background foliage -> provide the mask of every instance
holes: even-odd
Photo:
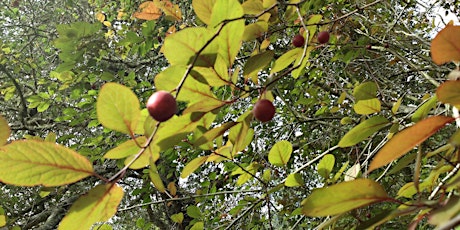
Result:
[[[351,228],[364,229],[378,226],[383,229],[430,228],[448,229],[458,225],[458,137],[451,108],[459,103],[458,87],[457,77],[459,68],[451,62],[459,61],[458,42],[460,28],[434,18],[439,14],[458,13],[460,4],[449,1],[428,2],[379,0],[373,1],[321,1],[225,0],[163,1],[35,0],[13,0],[0,2],[0,113],[0,227],[11,229],[248,229]],[[157,123],[146,114],[145,101],[156,90],[168,90],[177,98],[179,109],[177,115],[167,122]],[[275,118],[264,124],[255,120],[250,112],[254,103],[261,98],[272,100],[276,108]],[[291,38],[300,33],[306,38],[306,46],[297,48],[291,44]],[[327,44],[319,44],[315,38],[319,31],[329,31],[331,38]]]

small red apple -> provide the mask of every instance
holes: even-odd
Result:
[[[294,36],[292,40],[292,44],[296,47],[303,47],[305,43],[305,39],[302,35],[298,34]]]
[[[322,44],[324,44],[328,42],[329,42],[329,38],[330,38],[329,32],[325,31],[322,31],[318,33],[317,38],[318,42]]]
[[[150,97],[147,102],[147,109],[152,118],[160,122],[163,122],[169,119],[176,113],[177,107],[176,101],[175,99],[169,92],[165,91],[158,91],[153,94]]]
[[[270,101],[266,99],[263,99],[256,102],[252,111],[255,118],[260,121],[262,122],[266,122],[269,121],[274,117],[275,113],[275,108],[271,101]]]

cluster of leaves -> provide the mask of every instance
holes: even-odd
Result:
[[[53,46],[59,49],[59,65],[54,65],[49,73],[52,83],[43,82],[30,96],[19,93],[24,111],[35,109],[41,114],[52,112],[53,129],[61,138],[50,132],[45,139],[29,136],[24,140],[9,140],[12,131],[6,119],[0,116],[0,182],[17,186],[40,186],[43,198],[67,186],[82,187],[76,192],[58,229],[90,229],[94,224],[107,221],[119,212],[146,208],[151,220],[166,218],[164,222],[184,228],[197,229],[212,227],[264,226],[268,228],[280,227],[345,226],[352,224],[361,229],[387,224],[409,215],[408,223],[413,227],[427,219],[429,224],[445,229],[457,225],[458,154],[459,132],[439,131],[454,121],[454,117],[440,115],[439,110],[460,105],[459,82],[454,80],[438,85],[435,78],[424,72],[414,80],[428,82],[404,96],[404,90],[378,77],[377,71],[368,71],[366,77],[350,76],[359,72],[363,64],[356,60],[365,52],[373,52],[367,64],[377,62],[383,52],[391,53],[393,59],[388,65],[402,65],[401,69],[414,67],[419,54],[408,60],[405,47],[394,41],[393,50],[372,32],[366,33],[366,25],[372,23],[353,16],[384,3],[377,0],[340,16],[337,9],[354,7],[344,2],[293,1],[286,3],[271,0],[227,1],[201,0],[178,4],[165,0],[149,1],[136,5],[130,1],[123,1],[116,17],[103,12],[114,9],[96,0],[89,3],[101,7],[94,23],[82,21],[57,26]],[[432,61],[437,65],[460,61],[460,54],[456,48],[460,27],[449,24],[431,42]],[[159,90],[171,91],[179,102],[180,111],[167,122],[155,122],[141,104],[152,92]],[[254,120],[250,108],[259,98],[275,101],[278,113],[272,121],[262,124]],[[437,86],[436,95],[426,95],[424,103],[414,109],[403,101],[430,91],[429,84]],[[4,100],[8,102],[21,86],[13,78],[9,84],[1,87]],[[21,115],[19,123],[22,130],[41,132],[48,127],[31,128],[27,115]],[[319,44],[315,37],[320,30],[331,30],[331,44]],[[303,47],[291,47],[289,38],[299,33],[307,38]],[[164,204],[169,210],[155,217],[151,205]],[[8,78],[12,78],[6,60],[2,58],[0,69]],[[14,47],[2,44],[2,55],[9,58]],[[6,225],[8,214],[0,206],[0,224]],[[138,228],[148,229],[150,225],[141,218],[136,223]],[[53,104],[63,103],[62,110],[51,108]],[[383,31],[375,25],[370,31]],[[107,223],[98,227],[112,229]],[[401,180],[395,175],[406,172]],[[341,168],[335,168],[336,162],[342,163]],[[17,71],[29,70],[23,65]],[[8,119],[19,119],[6,113]],[[70,132],[61,127],[73,127]]]

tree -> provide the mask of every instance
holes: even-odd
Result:
[[[450,108],[458,104],[458,81],[444,81],[460,58],[456,45],[459,27],[449,24],[436,29],[424,16],[436,5],[457,13],[459,5],[455,3],[435,3],[423,12],[415,1],[366,1],[351,4],[344,1],[236,1],[96,1],[32,1],[2,2],[2,22],[0,75],[3,106],[0,122],[0,172],[1,192],[0,225],[28,229],[121,229],[134,228],[143,229],[266,228],[270,229],[327,227],[364,229],[369,227],[394,228],[450,228],[457,225],[458,136]],[[159,122],[150,117],[145,105],[150,95],[161,90],[170,92],[178,102],[178,112],[170,120]],[[254,104],[263,99],[272,101],[276,109],[275,118],[263,123],[254,119],[251,111]],[[306,38],[303,47],[294,47],[290,42],[298,33]],[[329,43],[318,42],[317,35],[322,30],[330,34]]]

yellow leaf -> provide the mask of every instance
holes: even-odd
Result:
[[[162,10],[165,14],[166,15],[166,19],[168,19],[172,21],[181,21],[182,19],[182,13],[179,7],[179,5],[171,3],[169,0],[164,0],[160,1],[156,0],[154,2],[156,6]]]
[[[0,148],[0,182],[21,186],[33,186],[42,185],[50,187],[63,185],[73,183],[89,176],[93,175],[94,172],[91,164],[86,158],[74,151],[66,147],[49,142],[33,140],[25,140],[21,141],[16,141]]]
[[[61,230],[71,230],[90,229],[93,224],[97,222],[104,222],[109,220],[116,212],[119,204],[124,194],[123,189],[116,184],[103,184],[95,187],[86,194],[80,197],[71,207],[67,214],[61,222],[58,229]]]
[[[95,13],[97,14],[95,15],[97,20],[101,22],[104,22],[106,18],[105,14],[104,14],[100,12],[97,12],[99,13]]]
[[[452,24],[448,24],[445,28],[441,30],[431,42],[431,57],[434,63],[438,65],[453,61],[460,61],[460,45],[458,42],[460,35],[460,26],[455,26]]]
[[[146,20],[154,20],[159,18],[162,14],[161,10],[156,5],[153,1],[149,1],[142,3],[139,7],[139,12],[135,12],[134,15],[135,18]]]
[[[369,172],[383,166],[400,157],[431,136],[448,123],[452,122],[455,119],[451,117],[439,116],[434,116],[423,120],[410,127],[403,130],[397,134],[392,137],[392,139],[384,145],[376,155],[371,163],[369,167]]]
[[[7,141],[10,135],[11,131],[7,121],[4,117],[0,115],[0,146],[1,146],[8,142]]]

